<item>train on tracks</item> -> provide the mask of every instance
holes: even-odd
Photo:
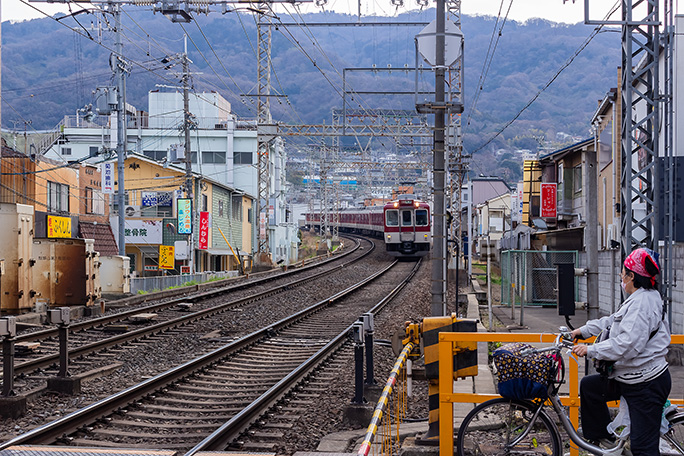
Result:
[[[370,206],[352,209],[339,210],[339,231],[344,232],[368,235],[383,238],[387,253],[397,257],[415,257],[427,255],[430,251],[432,236],[431,210],[429,204],[418,199],[413,195],[400,195],[398,199],[387,203],[383,206]],[[306,224],[320,231],[320,212],[306,213]]]

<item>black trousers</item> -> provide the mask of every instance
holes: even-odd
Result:
[[[630,419],[630,432],[631,450],[634,456],[659,456],[659,432],[663,409],[671,388],[671,377],[668,369],[658,377],[646,382],[635,384],[627,384],[596,375],[587,376],[582,379],[580,385],[580,396],[581,400],[580,409],[584,438],[590,440],[598,440],[610,436],[606,428],[611,419],[606,402],[619,400],[622,395],[627,401]]]

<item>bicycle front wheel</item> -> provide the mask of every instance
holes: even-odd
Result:
[[[530,421],[534,415],[536,408],[532,403],[501,398],[497,398],[478,405],[464,419],[460,427],[457,439],[457,455],[462,456],[517,455],[534,456],[532,455],[561,456],[561,441],[559,433],[556,427],[542,409],[530,428]]]
[[[660,447],[660,455],[684,455],[684,413],[678,413],[677,415],[669,420],[669,429],[667,433],[661,436]]]

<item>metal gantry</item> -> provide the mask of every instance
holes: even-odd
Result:
[[[451,207],[452,221],[451,226],[447,227],[450,238],[452,250],[452,255],[455,259],[455,269],[459,269],[459,257],[463,250],[461,233],[462,227],[462,203],[463,199],[462,188],[465,175],[468,169],[468,159],[463,153],[461,113],[451,113],[449,117],[447,144],[447,165],[449,182],[448,187],[449,200]],[[463,53],[449,70],[449,83],[452,103],[463,103]],[[449,0],[447,4],[448,18],[460,28],[461,24],[461,0]]]
[[[621,53],[621,130],[621,228],[622,234],[621,251],[623,260],[635,247],[642,246],[657,250],[662,243],[664,254],[661,259],[663,285],[661,292],[667,302],[671,301],[672,275],[671,247],[673,238],[673,113],[673,42],[674,32],[672,0],[621,0],[621,21],[606,20],[596,21],[589,18],[589,0],[585,0],[585,24],[620,25],[622,46]],[[664,91],[660,92],[660,71],[659,60],[661,48],[664,56]],[[660,144],[661,112],[663,116],[663,148]],[[664,28],[660,15],[661,3],[665,12]],[[661,230],[660,220],[665,220]],[[661,149],[664,155],[659,158]]]
[[[257,25],[258,45],[257,80],[257,120],[258,126],[270,125],[272,121],[270,109],[271,79],[271,58],[272,28],[270,22],[264,23],[259,21]],[[270,191],[269,157],[271,136],[258,134],[257,141],[258,171],[258,196],[257,200],[258,208],[257,212],[260,217],[260,231],[258,239],[258,247],[259,261],[265,262],[269,252],[268,219],[268,210]],[[260,3],[258,9],[266,9],[266,4]],[[266,226],[261,226],[266,218]]]

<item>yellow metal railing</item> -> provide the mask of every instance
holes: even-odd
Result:
[[[415,345],[409,342],[404,348],[396,361],[377,404],[362,444],[356,456],[368,456],[374,439],[379,429],[382,434],[381,447],[379,453],[383,455],[391,455],[396,453],[400,446],[399,435],[399,425],[406,412],[406,371],[404,367]],[[391,419],[391,403],[393,390],[396,393],[394,423]]]
[[[438,348],[439,356],[439,396],[440,456],[453,456],[454,442],[454,420],[453,403],[481,403],[501,396],[495,394],[455,393],[453,389],[453,355],[457,350],[458,342],[499,342],[554,343],[556,334],[516,333],[475,333],[465,332],[455,333],[441,332],[439,336]],[[569,396],[560,396],[562,404],[569,407],[569,419],[577,429],[579,418],[579,380],[578,363],[574,357],[570,357],[566,367],[566,376],[569,386]],[[672,344],[684,344],[684,335],[672,335]],[[570,452],[571,456],[577,456],[578,452],[575,446],[571,445]],[[671,399],[672,404],[682,405],[684,401]]]

